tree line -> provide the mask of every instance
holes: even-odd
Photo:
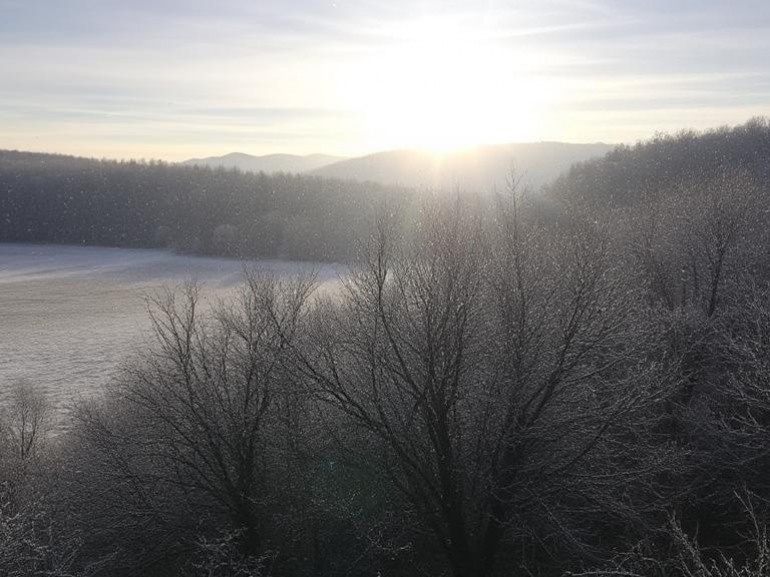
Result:
[[[0,150],[0,242],[29,242],[147,248],[168,248],[187,253],[239,257],[339,261],[351,259],[354,240],[364,234],[372,216],[372,207],[383,204],[408,202],[410,197],[405,190],[391,187],[286,174],[243,173],[233,170],[181,166],[160,162],[110,161]]]

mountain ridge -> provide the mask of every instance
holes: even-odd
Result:
[[[190,159],[179,163],[188,166],[205,166],[213,168],[236,168],[245,172],[256,172],[275,173],[279,172],[296,173],[301,173],[313,170],[329,164],[344,160],[344,157],[317,153],[306,155],[298,155],[279,153],[256,156],[241,152],[232,152],[225,155]]]
[[[463,150],[441,153],[404,149],[379,152],[338,162],[310,171],[315,176],[348,180],[367,180],[388,185],[439,189],[456,188],[481,192],[505,187],[513,172],[522,185],[538,188],[552,181],[574,164],[604,155],[614,149],[615,145],[601,143],[579,144],[556,142],[536,142],[483,145]]]
[[[342,158],[320,154],[303,156],[276,154],[257,157],[237,152],[218,157],[188,160],[181,164],[233,168],[254,172],[292,172],[321,177],[417,188],[440,189],[454,188],[482,191],[505,187],[513,171],[522,184],[537,188],[549,183],[576,163],[602,156],[612,150],[616,145],[603,143],[571,143],[552,141],[480,145],[450,152],[434,152],[408,148],[388,150],[350,158]]]

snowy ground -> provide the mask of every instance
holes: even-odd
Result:
[[[263,270],[276,275],[293,275],[312,269],[325,286],[332,287],[343,268],[278,261],[248,261],[180,256],[164,251],[42,245],[0,244],[0,398],[14,381],[25,379],[40,384],[63,411],[73,399],[101,391],[120,364],[147,339],[149,326],[144,297],[165,287],[172,287],[194,277],[203,284],[207,301],[229,296],[239,283],[245,268]]]

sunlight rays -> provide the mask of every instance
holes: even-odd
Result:
[[[381,49],[358,70],[357,89],[348,95],[364,120],[368,137],[376,146],[422,148],[430,150],[445,151],[486,143],[532,140],[536,138],[538,125],[547,105],[548,93],[546,84],[530,73],[533,63],[531,57],[499,42],[489,29],[465,26],[457,19],[423,18],[391,32],[397,41]]]

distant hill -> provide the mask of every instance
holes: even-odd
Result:
[[[245,172],[264,172],[268,174],[281,172],[286,173],[300,173],[314,170],[323,166],[345,160],[341,157],[321,154],[314,154],[303,156],[287,154],[273,154],[261,156],[255,156],[239,152],[235,152],[222,156],[187,160],[181,164],[212,167],[235,168]]]
[[[615,147],[607,144],[575,144],[552,142],[488,145],[451,153],[434,153],[412,150],[394,150],[341,161],[310,171],[315,176],[363,181],[371,181],[384,184],[423,188],[448,188],[482,192],[504,188],[513,166],[523,183],[537,188],[553,180],[575,163],[603,155]]]

